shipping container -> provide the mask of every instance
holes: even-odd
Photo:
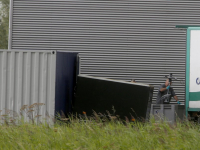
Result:
[[[73,106],[74,110],[73,109],[74,114],[83,115],[85,112],[89,116],[94,115],[94,112],[102,114],[106,116],[113,116],[120,116],[118,117],[124,120],[126,116],[128,119],[132,119],[132,117],[138,120],[147,120],[149,116],[151,103],[152,102],[153,92],[154,87],[153,86],[140,83],[135,83],[109,79],[97,77],[93,77],[84,75],[79,75],[78,77],[75,98],[75,102]]]
[[[56,112],[60,113],[62,112],[65,114],[71,111],[71,104],[73,100],[74,96],[74,89],[79,68],[77,66],[78,54],[76,53],[61,52],[53,50],[42,51],[36,50],[38,51],[6,50],[0,50],[0,110],[1,116],[10,111],[12,111],[18,114],[20,113],[20,109],[25,105],[29,106],[35,104],[46,104],[41,107],[39,114],[43,116],[47,115],[51,116],[55,116]]]

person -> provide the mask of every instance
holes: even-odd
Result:
[[[172,82],[171,81],[170,83],[168,78],[165,83],[166,84],[161,84],[158,91],[157,97],[156,104],[168,104],[170,101],[172,96],[175,100],[176,100],[178,104],[181,104],[172,87],[171,86]],[[166,101],[167,99],[167,103]]]
[[[136,83],[135,79],[132,79],[131,81],[132,83]]]

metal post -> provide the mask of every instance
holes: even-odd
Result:
[[[12,49],[12,28],[13,24],[12,26],[13,20],[13,0],[10,0],[10,4],[9,17],[9,30],[8,43],[8,48],[9,50]]]

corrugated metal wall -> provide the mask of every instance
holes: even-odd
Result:
[[[12,14],[11,38],[10,43],[12,49],[41,50],[63,50],[79,52],[81,57],[81,73],[95,76],[106,77],[114,79],[129,80],[133,78],[140,82],[155,85],[154,100],[155,100],[159,84],[164,82],[163,76],[171,72],[181,80],[185,81],[185,47],[186,39],[185,32],[180,30],[174,29],[175,25],[198,25],[200,18],[200,5],[199,1],[190,1],[146,0],[100,1],[93,0],[87,1],[75,0],[77,1],[69,0],[14,0]],[[185,87],[184,82],[174,82],[174,89],[182,102],[184,99]]]
[[[18,113],[18,116],[23,105],[27,105],[29,106],[35,103],[44,103],[45,105],[40,110],[39,114],[45,116],[47,111],[49,115],[54,115],[55,107],[55,70],[56,54],[52,54],[51,51],[29,51],[31,52],[23,51],[8,51],[4,50],[4,51],[0,50],[0,104],[1,116],[8,110],[14,111]]]

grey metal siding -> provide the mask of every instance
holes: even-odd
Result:
[[[156,96],[159,84],[164,82],[163,76],[171,72],[181,80],[185,81],[185,46],[186,40],[185,32],[175,29],[175,25],[198,25],[200,18],[200,5],[199,1],[174,1],[162,0],[158,1],[152,0],[134,0],[112,1],[100,1],[93,0],[89,1],[55,0],[13,0],[12,25],[10,37],[10,44],[12,49],[41,50],[66,50],[80,53],[81,59],[80,73],[85,74],[129,81],[132,78],[139,82],[155,85],[154,96],[154,101]],[[173,82],[177,96],[183,101],[185,92],[184,82]]]
[[[40,115],[45,116],[47,111],[49,115],[54,116],[55,110],[55,68],[56,54],[52,55],[51,51],[14,51],[0,50],[0,105],[1,115],[5,114],[6,111],[9,110],[17,112],[19,114],[20,110],[24,104],[29,106],[35,103],[43,103],[45,104],[40,111]]]

